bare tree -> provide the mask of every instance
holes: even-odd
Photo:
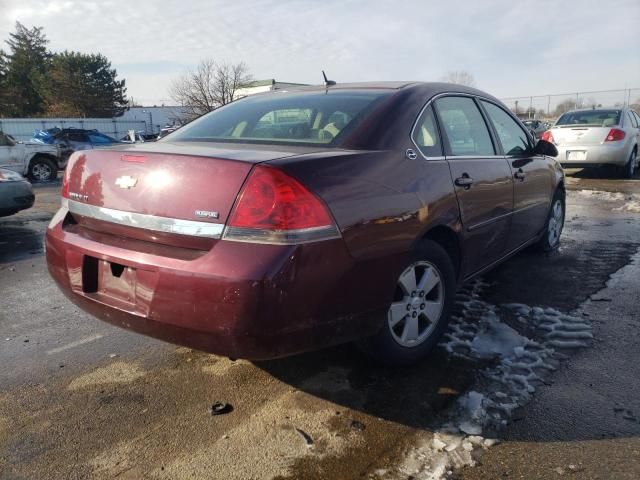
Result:
[[[195,70],[188,72],[179,78],[173,81],[170,87],[170,95],[172,99],[185,108],[188,115],[192,118],[202,115],[231,102],[237,98],[238,91],[249,84],[252,78],[248,71],[247,65],[243,62],[235,64],[223,63],[218,63],[211,59],[204,59]]]
[[[572,99],[567,99],[557,104],[554,111],[555,116],[559,116],[563,114],[568,111],[572,110],[577,107],[576,106],[576,100]]]
[[[472,74],[466,71],[450,71],[441,78],[441,81],[465,86],[474,87],[476,84],[475,80]]]

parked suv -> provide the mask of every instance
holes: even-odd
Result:
[[[613,109],[593,109],[575,110],[564,113],[557,121],[552,128],[544,133],[542,138],[557,145],[559,154],[558,159],[564,167],[585,168],[608,166],[615,168],[620,175],[626,178],[632,178],[638,166],[638,150],[640,142],[640,118],[636,112],[627,108],[615,108]]]
[[[38,143],[28,143],[18,142],[12,137],[0,131],[0,167],[16,172],[24,176],[28,176],[32,181],[49,181],[57,178],[57,171],[65,167],[66,161],[62,159],[61,153],[59,147],[55,145],[49,145]]]
[[[85,150],[123,143],[94,129],[90,130],[77,128],[62,128],[56,127],[46,130],[35,131],[33,141],[35,142],[53,145],[59,145],[61,153],[61,157],[66,161],[73,152],[81,150]]]
[[[76,151],[83,150],[87,150],[100,147],[109,146],[121,143],[121,142],[96,130],[90,130],[69,128],[63,129],[54,135],[56,142],[60,144],[63,151],[67,156]]]

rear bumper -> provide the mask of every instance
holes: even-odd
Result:
[[[0,216],[9,215],[32,207],[35,200],[31,184],[26,181],[19,181],[15,182],[4,182],[0,188]]]
[[[611,142],[611,143],[599,145],[587,145],[557,146],[558,152],[556,159],[560,162],[563,167],[572,168],[582,168],[595,167],[607,165],[616,165],[621,166],[625,165],[629,158],[630,152],[628,145],[624,142]],[[586,152],[586,158],[571,160],[568,158],[570,152]]]
[[[54,218],[46,234],[46,253],[49,272],[66,296],[81,308],[100,319],[121,327],[174,343],[230,357],[253,359],[275,358],[344,342],[376,332],[382,323],[394,289],[380,281],[367,290],[362,288],[363,281],[372,284],[370,267],[352,261],[341,239],[291,246],[262,245],[220,240],[208,251],[190,251],[76,229],[62,228],[65,212],[61,211]],[[95,289],[87,275],[87,258],[98,265],[106,281]],[[110,278],[109,267],[112,262],[127,269],[120,279]],[[126,280],[127,275],[134,275],[135,281]]]

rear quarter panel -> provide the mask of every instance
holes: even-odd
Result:
[[[341,232],[349,254],[353,261],[345,277],[350,280],[339,285],[340,294],[352,298],[352,305],[360,305],[353,311],[362,311],[366,308],[377,313],[375,318],[380,323],[392,299],[397,279],[413,254],[417,242],[432,228],[438,225],[446,225],[459,232],[458,211],[448,166],[445,161],[409,160],[399,151],[379,151],[361,152],[337,151],[326,154],[315,154],[272,162],[302,182],[323,199],[330,209]]]
[[[285,159],[274,162],[308,186],[326,202],[332,212],[350,252],[356,258],[372,258],[406,254],[412,251],[415,244],[429,229],[439,225],[445,225],[459,232],[459,215],[448,164],[443,160],[407,159],[402,151],[376,151],[368,152],[338,151],[327,154],[314,154],[289,160]]]

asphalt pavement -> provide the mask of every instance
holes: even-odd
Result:
[[[561,249],[548,255],[526,250],[461,292],[449,340],[416,367],[386,370],[371,364],[349,345],[270,362],[235,361],[156,341],[100,322],[71,305],[49,279],[43,257],[42,235],[59,202],[59,185],[36,186],[36,206],[0,222],[0,479],[76,478],[351,479],[461,478],[468,479],[527,478],[640,479],[640,409],[637,352],[640,329],[640,179],[621,180],[572,171],[568,179],[567,220]],[[497,328],[519,342],[546,362],[546,371],[527,376],[526,390],[499,392],[513,400],[513,408],[496,413],[485,407],[480,432],[464,432],[469,419],[468,399],[483,398],[483,406],[490,404],[493,385],[487,379],[509,367],[510,377],[523,379],[511,358],[456,350],[463,342],[475,348],[482,336]],[[585,340],[583,348],[563,348],[544,331],[548,319],[566,319],[563,334],[578,329]],[[231,405],[224,415],[210,414],[215,401]]]

